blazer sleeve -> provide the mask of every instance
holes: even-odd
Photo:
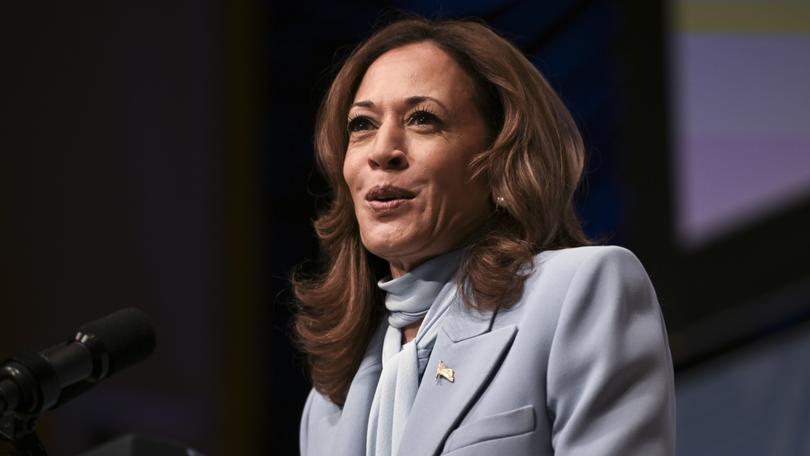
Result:
[[[665,328],[657,299],[646,272],[632,252],[619,247],[596,248],[580,264],[573,276],[561,307],[550,350],[547,373],[547,407],[552,423],[552,443],[556,455],[674,455],[675,410],[673,369]]]

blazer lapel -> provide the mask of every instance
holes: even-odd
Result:
[[[382,348],[384,335],[388,325],[385,319],[380,325],[369,343],[369,347],[356,373],[349,390],[345,404],[337,420],[334,437],[330,450],[331,454],[365,456],[368,419],[371,405],[382,368],[381,359]]]
[[[458,304],[446,318],[438,335],[404,431],[398,455],[422,455],[437,454],[450,431],[456,427],[474,401],[486,387],[515,337],[517,328],[513,325],[489,332],[494,313],[480,315]],[[453,371],[454,382],[442,377],[435,378],[440,360]]]

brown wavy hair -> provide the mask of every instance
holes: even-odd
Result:
[[[318,163],[332,190],[330,205],[313,222],[325,262],[322,274],[310,278],[295,273],[292,283],[298,307],[293,330],[300,348],[307,356],[313,387],[336,404],[343,405],[350,384],[384,311],[383,296],[375,284],[386,272],[385,263],[363,248],[350,194],[341,172],[347,145],[347,112],[367,68],[385,52],[405,45],[429,41],[448,53],[472,78],[477,94],[475,102],[489,129],[490,146],[470,162],[474,176],[486,176],[497,208],[468,242],[458,275],[460,294],[466,305],[489,311],[513,305],[521,296],[526,277],[531,273],[533,255],[543,250],[579,246],[589,243],[574,212],[573,197],[583,170],[585,147],[571,115],[545,79],[520,51],[484,24],[471,21],[435,21],[419,18],[398,21],[381,29],[354,50],[339,70],[321,105],[316,122],[315,146]]]

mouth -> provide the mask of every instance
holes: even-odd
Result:
[[[387,185],[377,186],[370,189],[366,194],[365,198],[371,208],[379,212],[386,212],[397,208],[405,204],[416,196],[416,193],[399,187]]]
[[[412,199],[417,195],[413,192],[399,187],[388,185],[382,186],[375,186],[368,191],[365,199],[368,201],[377,201],[384,202],[402,199]]]

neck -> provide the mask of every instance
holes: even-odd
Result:
[[[420,320],[409,325],[403,328],[402,329],[402,343],[403,345],[411,341],[415,338],[418,333],[419,328],[423,320],[424,319],[420,319]]]
[[[393,280],[406,274],[419,266],[432,259],[443,255],[450,252],[456,248],[453,248],[437,254],[431,254],[418,257],[415,259],[404,259],[400,258],[396,259],[388,259],[390,273]]]

